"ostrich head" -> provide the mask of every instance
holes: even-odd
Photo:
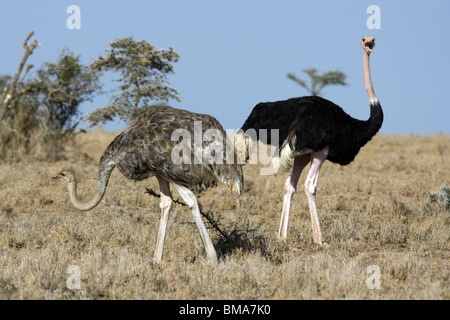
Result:
[[[69,170],[65,170],[61,172],[58,175],[53,177],[54,180],[60,180],[68,184],[73,184],[75,180],[75,175],[73,171]]]
[[[365,36],[362,38],[362,42],[361,44],[368,55],[370,55],[375,45],[375,37],[371,36]]]

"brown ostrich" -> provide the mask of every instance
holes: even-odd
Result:
[[[63,171],[53,178],[66,182],[70,200],[74,207],[82,211],[91,210],[99,204],[105,193],[111,173],[116,166],[124,176],[133,181],[141,181],[154,175],[158,180],[161,194],[161,216],[159,229],[153,261],[157,264],[161,261],[166,228],[173,201],[169,185],[172,184],[191,210],[205,247],[207,258],[216,259],[216,252],[201,217],[196,197],[189,188],[198,186],[205,188],[216,186],[218,181],[230,185],[231,189],[240,194],[243,187],[243,173],[235,155],[233,161],[216,161],[218,156],[225,158],[226,148],[221,143],[228,143],[225,131],[217,120],[209,115],[193,113],[188,111],[165,106],[159,106],[153,108],[115,138],[106,149],[99,162],[97,186],[95,195],[87,202],[81,202],[77,196],[77,185],[74,173],[70,171]],[[211,133],[224,139],[212,139]]]
[[[235,141],[235,146],[248,155],[249,148],[254,142],[245,132],[250,129],[255,129],[258,135],[260,129],[266,129],[269,143],[273,145],[279,146],[280,162],[286,166],[292,166],[292,170],[285,183],[286,191],[284,199],[280,226],[278,236],[283,239],[287,237],[288,220],[291,200],[297,186],[298,180],[303,169],[311,161],[311,166],[305,182],[305,192],[309,203],[312,226],[313,241],[321,245],[324,243],[316,205],[316,190],[321,167],[325,160],[344,165],[348,164],[353,161],[359,150],[377,134],[383,122],[383,112],[372,86],[369,64],[369,57],[375,45],[374,37],[363,37],[363,69],[365,85],[371,110],[369,119],[365,121],[355,119],[345,113],[343,109],[332,102],[317,96],[309,96],[274,102],[260,103],[256,105],[242,127],[241,133]],[[271,129],[279,129],[279,141],[269,141]]]

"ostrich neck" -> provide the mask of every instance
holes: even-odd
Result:
[[[360,143],[362,145],[369,141],[379,130],[382,124],[383,120],[383,112],[380,104],[375,94],[372,83],[371,79],[369,59],[369,55],[364,50],[363,57],[363,68],[365,87],[369,100],[371,110],[370,113],[370,117],[367,121],[361,122],[363,123],[359,137],[361,139]]]
[[[369,64],[370,57],[368,53],[364,51],[363,56],[363,68],[365,87],[366,91],[370,102],[374,102],[378,99],[377,98],[374,91],[371,79],[370,68],[370,62]]]
[[[104,195],[109,181],[110,175],[114,167],[111,162],[105,163],[101,161],[99,165],[99,171],[96,191],[93,197],[89,201],[85,202],[80,200],[77,194],[77,183],[75,179],[73,183],[68,184],[68,188],[69,196],[71,202],[76,209],[84,211],[90,210],[94,208],[99,204],[102,199]]]
[[[79,210],[85,211],[90,210],[97,206],[100,201],[102,200],[104,193],[105,192],[99,193],[97,189],[97,191],[91,200],[84,202],[79,199],[77,195],[77,183],[73,183],[68,185],[68,188],[70,200],[74,207]]]

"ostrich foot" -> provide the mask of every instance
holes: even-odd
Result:
[[[319,232],[313,233],[313,242],[318,245],[325,248],[327,248],[330,246],[327,243],[322,240],[322,235],[320,231]]]
[[[277,233],[277,240],[281,242],[285,242],[287,239],[287,235],[282,235],[284,234]]]
[[[327,242],[323,242],[319,244],[320,247],[325,248],[329,248],[329,244],[325,243]]]
[[[328,248],[329,246],[330,245],[325,242],[321,241],[315,241],[313,242],[323,248]]]

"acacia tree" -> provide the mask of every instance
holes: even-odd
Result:
[[[68,135],[73,134],[75,129],[80,121],[80,115],[79,108],[80,104],[86,101],[90,101],[100,89],[100,85],[98,81],[98,72],[91,70],[89,66],[86,66],[80,63],[80,56],[76,56],[71,52],[66,49],[61,53],[56,63],[47,62],[37,71],[37,75],[27,86],[27,93],[34,96],[39,105],[38,116],[42,126],[49,132],[53,132],[59,135]]]
[[[178,62],[179,54],[171,48],[168,50],[159,50],[145,40],[141,41],[135,41],[132,36],[127,38],[119,39],[110,44],[110,49],[106,51],[105,55],[100,57],[90,65],[94,70],[118,72],[120,76],[116,81],[120,83],[119,88],[119,93],[112,98],[107,106],[98,109],[89,114],[86,119],[92,126],[112,120],[117,116],[126,122],[130,123],[141,115],[150,107],[152,102],[168,102],[169,99],[179,100],[177,91],[168,86],[167,74],[173,73],[173,62]]]
[[[338,71],[330,71],[325,73],[321,75],[317,74],[317,69],[312,68],[302,70],[310,77],[310,85],[304,80],[298,77],[291,73],[287,73],[287,77],[297,83],[303,87],[312,95],[321,95],[323,88],[328,85],[348,85],[345,81],[346,77],[345,73]]]
[[[73,136],[79,120],[79,105],[83,102],[91,99],[96,91],[100,89],[97,72],[90,70],[89,66],[85,66],[80,63],[80,58],[66,49],[60,54],[56,63],[47,62],[42,65],[32,77],[27,77],[28,72],[32,68],[31,64],[26,65],[26,61],[35,48],[39,45],[37,41],[27,44],[35,32],[31,32],[23,43],[25,53],[13,78],[7,75],[0,77],[0,88],[2,92],[0,100],[0,159],[8,160],[17,159],[37,148],[45,152],[46,159],[55,159],[64,148],[62,143]]]

